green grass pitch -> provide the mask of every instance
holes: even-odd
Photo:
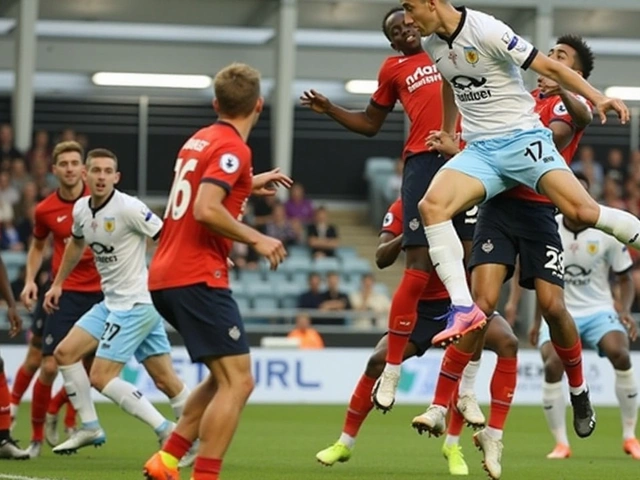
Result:
[[[449,479],[447,466],[440,452],[442,440],[417,435],[409,426],[412,417],[422,412],[420,407],[398,406],[386,416],[374,410],[363,428],[353,457],[350,462],[329,468],[315,462],[315,453],[336,440],[342,426],[344,407],[310,406],[248,406],[234,443],[225,462],[222,478],[228,480],[391,480]],[[590,439],[579,440],[570,432],[574,457],[568,460],[546,460],[545,455],[554,445],[546,427],[541,408],[516,407],[512,411],[507,427],[503,457],[503,480],[631,480],[640,478],[640,462],[632,460],[622,452],[619,414],[616,409],[598,408],[598,428]],[[71,457],[57,457],[46,446],[40,458],[25,462],[0,461],[0,480],[89,480],[142,479],[141,471],[143,463],[158,447],[154,435],[141,423],[108,404],[98,404],[102,424],[107,432],[107,443],[100,449],[88,448]],[[469,479],[487,478],[480,464],[481,456],[471,445],[471,430],[464,430],[462,443],[470,469]],[[15,435],[23,447],[27,446],[29,435],[28,414],[29,404],[21,407],[18,426]],[[188,480],[190,471],[183,471],[181,478]],[[162,405],[162,411],[169,416],[169,408]]]

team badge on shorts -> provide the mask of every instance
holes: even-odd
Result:
[[[104,230],[108,233],[112,233],[115,229],[116,224],[115,217],[105,217],[103,227],[104,225]]]
[[[233,326],[235,327],[230,328],[228,332],[230,337],[235,341],[236,341],[240,338],[241,334],[241,333],[238,327],[237,326]]]
[[[589,254],[594,255],[598,252],[599,248],[599,241],[588,241],[587,244],[587,250]]]
[[[483,252],[487,254],[491,253],[494,249],[494,245],[490,239],[487,240],[487,241],[482,244],[481,248]]]
[[[417,231],[420,226],[420,223],[417,218],[415,218],[411,220],[409,224],[409,228],[413,231]]]
[[[466,62],[472,65],[476,65],[478,63],[479,59],[479,54],[476,48],[471,46],[468,46],[463,48]]]

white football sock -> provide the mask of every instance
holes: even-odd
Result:
[[[91,385],[88,375],[82,362],[78,362],[68,366],[60,366],[59,369],[62,375],[64,382],[64,386],[68,396],[69,400],[77,412],[82,422],[83,426],[88,429],[95,429],[99,428],[99,424],[97,414],[94,403],[91,397]]]
[[[563,382],[551,383],[543,382],[543,402],[544,414],[549,428],[557,444],[569,445],[566,428],[566,400],[563,388]]]
[[[396,365],[388,363],[386,363],[385,366],[384,370],[388,372],[395,373],[399,375],[401,374],[401,365]]]
[[[148,424],[157,432],[167,421],[153,405],[133,385],[117,377],[109,382],[104,388],[101,393],[110,399],[119,406],[126,412]]]
[[[491,427],[486,427],[484,430],[487,435],[493,440],[497,441],[501,441],[503,436],[503,430],[498,429]]]
[[[462,396],[466,394],[475,394],[475,381],[479,370],[480,364],[480,360],[476,361],[470,361],[467,365],[463,371],[458,390],[459,396]]]
[[[355,447],[356,440],[355,438],[343,432],[340,436],[339,441],[341,443],[348,447],[349,449],[353,449],[354,445]]]
[[[637,421],[637,408],[638,410],[637,400],[638,390],[633,369],[625,371],[615,370],[615,391],[620,406],[623,434],[623,438],[626,440],[631,438],[635,438],[635,432]]]
[[[445,446],[449,447],[460,444],[459,443],[459,439],[460,437],[458,436],[447,434],[445,441]]]
[[[630,245],[637,249],[640,249],[640,220],[632,214],[628,212],[613,208],[600,205],[600,214],[595,227],[613,236],[626,245]]]
[[[463,261],[465,252],[451,220],[437,224],[423,227],[429,244],[429,253],[436,272],[448,291],[453,305],[467,307],[473,304],[467,281],[467,277]]]
[[[175,416],[178,420],[181,417],[184,409],[184,407],[190,394],[189,388],[185,385],[183,385],[183,389],[179,394],[174,397],[170,399],[170,404],[173,410]]]

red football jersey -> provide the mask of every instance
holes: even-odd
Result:
[[[426,53],[422,52],[411,56],[392,56],[387,58],[381,66],[378,76],[378,88],[371,98],[371,104],[381,108],[391,110],[399,100],[411,122],[409,134],[404,146],[403,159],[409,155],[427,151],[425,144],[426,139],[431,130],[441,130],[442,114],[442,107],[441,90],[442,78],[435,65]]]
[[[57,191],[48,196],[36,206],[33,235],[37,239],[44,240],[52,233],[53,241],[52,273],[54,278],[60,266],[66,243],[72,235],[73,215],[73,207],[77,199],[72,201],[63,199]],[[80,261],[63,284],[63,290],[67,291],[88,292],[101,292],[100,277],[95,267],[93,256],[90,248],[86,248]],[[85,185],[83,193],[78,198],[90,195],[89,188]]]
[[[234,218],[241,220],[248,197],[252,191],[252,155],[250,149],[233,126],[224,122],[218,122],[200,130],[187,141],[181,149],[174,169],[175,175],[169,198],[163,227],[158,247],[150,265],[149,276],[149,290],[156,290],[204,283],[213,288],[228,288],[228,270],[227,261],[233,242],[224,236],[211,232],[206,226],[194,219],[193,206],[200,184],[206,182],[216,184],[228,192],[222,204]]]
[[[403,230],[402,201],[398,199],[390,206],[384,218],[380,234],[386,232],[391,233],[395,238],[402,234]],[[449,298],[448,292],[436,273],[434,272],[429,278],[429,280],[419,300],[427,301],[444,300]]]
[[[558,121],[567,123],[575,132],[570,144],[560,152],[566,163],[570,165],[584,133],[584,129],[578,128],[573,122],[560,97],[558,96],[545,97],[541,95],[540,91],[536,89],[532,93],[536,101],[536,111],[539,115],[542,123],[546,126],[550,126],[554,122]],[[542,203],[551,204],[552,202],[545,196],[539,194],[530,188],[522,185],[520,185],[506,192],[505,195],[517,199]],[[577,97],[584,101],[591,108],[587,100]]]

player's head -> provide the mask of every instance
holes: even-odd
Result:
[[[84,168],[83,164],[84,150],[82,146],[77,142],[73,141],[64,141],[55,145],[52,155],[52,171],[58,180],[61,186],[68,188],[72,188],[82,181],[82,176]]]
[[[557,39],[556,44],[550,51],[549,57],[565,65],[579,73],[587,80],[592,73],[594,66],[594,62],[595,58],[592,50],[582,37],[575,35],[563,35]]]
[[[86,174],[86,179],[93,198],[97,200],[101,200],[109,196],[113,191],[120,178],[120,173],[118,170],[118,161],[116,155],[108,149],[98,148],[88,152],[85,160]]]
[[[413,23],[406,24],[404,10],[400,7],[393,7],[384,17],[382,23],[382,30],[386,37],[391,43],[391,48],[406,55],[411,55],[422,51],[420,39],[421,39],[420,33]]]
[[[581,172],[574,172],[575,177],[579,180],[582,186],[588,191],[590,190],[590,182],[587,176]]]
[[[414,24],[422,36],[427,36],[432,34],[442,27],[441,11],[443,6],[450,6],[448,0],[399,0],[406,14],[405,21],[410,24]]]
[[[233,120],[252,119],[252,126],[256,123],[263,108],[264,101],[260,91],[260,73],[255,69],[245,64],[233,63],[217,73],[214,79],[214,108],[221,118]]]

